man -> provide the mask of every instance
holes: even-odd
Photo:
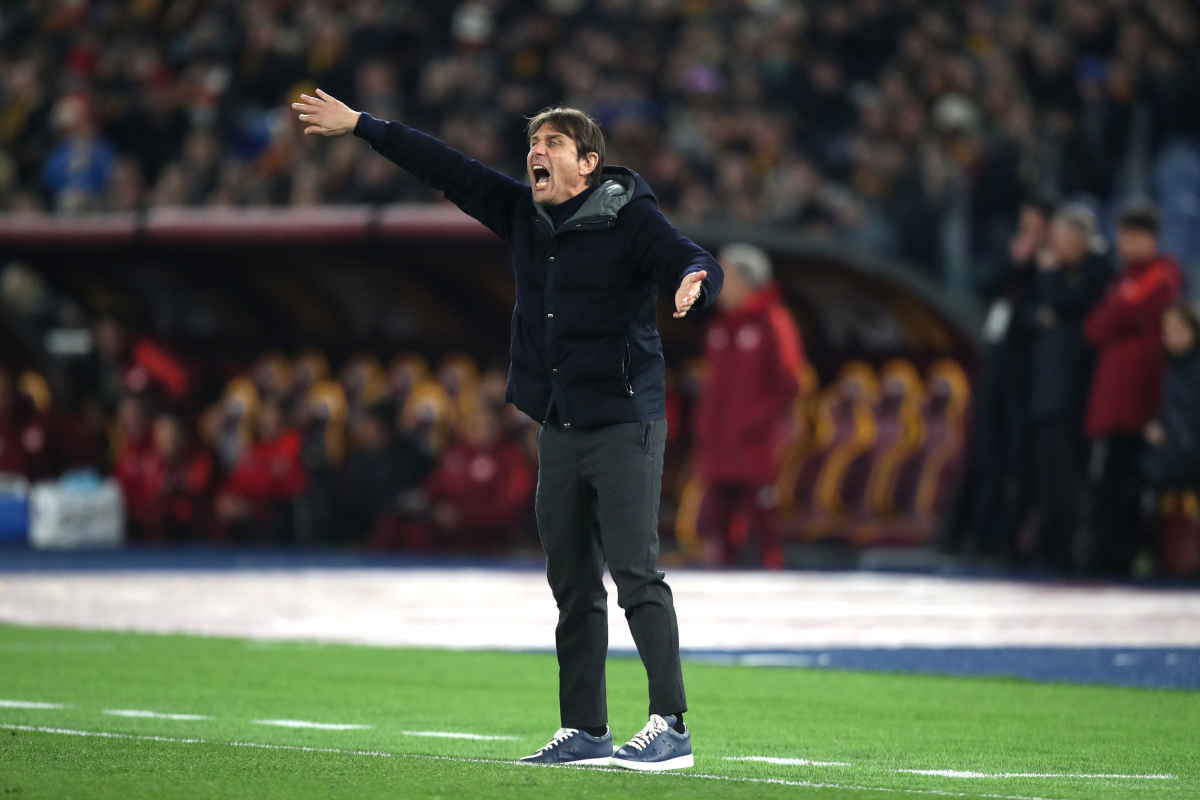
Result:
[[[1160,405],[1164,366],[1160,331],[1162,311],[1181,295],[1182,273],[1173,259],[1158,252],[1159,219],[1155,209],[1147,207],[1127,210],[1118,221],[1117,246],[1122,272],[1086,319],[1085,334],[1098,355],[1086,421],[1086,435],[1093,442],[1089,477],[1092,484],[1091,518],[1083,568],[1088,572],[1128,574],[1132,564],[1139,525],[1139,487],[1137,467],[1144,443],[1141,435]]]
[[[705,372],[696,415],[696,473],[706,486],[697,525],[709,563],[730,563],[746,537],[734,534],[736,529],[757,534],[761,559],[765,567],[778,570],[784,566],[784,554],[773,513],[776,503],[775,486],[785,449],[792,433],[793,406],[800,389],[799,374],[803,361],[800,337],[794,320],[781,299],[779,287],[772,280],[771,263],[766,253],[750,244],[731,244],[720,250],[719,259],[726,280],[717,302],[721,313],[709,326],[704,339]],[[738,517],[742,523],[735,529],[731,523]]]
[[[1071,567],[1077,530],[1083,455],[1081,424],[1087,395],[1089,355],[1083,336],[1083,320],[1102,293],[1112,271],[1103,255],[1107,248],[1094,213],[1084,205],[1075,203],[1063,205],[1052,218],[1047,245],[1038,253],[1024,322],[1030,333],[1030,408],[1035,501],[1039,521],[1034,558],[1046,567],[1065,572]]]
[[[682,716],[687,709],[679,659],[677,627],[671,592],[656,566],[658,554],[657,520],[665,438],[665,364],[657,328],[656,299],[660,287],[674,293],[676,318],[712,302],[720,291],[722,270],[710,255],[679,234],[658,210],[653,193],[636,172],[604,165],[604,139],[596,123],[575,109],[546,109],[528,124],[527,186],[475,162],[434,138],[396,122],[375,121],[320,91],[296,104],[307,133],[334,136],[354,132],[382,154],[433,187],[512,246],[518,297],[511,324],[511,361],[506,399],[543,424],[538,433],[539,472],[535,503],[540,538],[548,556],[547,575],[560,612],[556,635],[559,664],[561,728],[547,745],[523,760],[531,763],[608,764],[647,771],[692,766],[691,738]],[[650,719],[645,728],[614,755],[606,708],[607,596],[601,579],[606,562],[648,676]]]
[[[1028,409],[1029,331],[1017,321],[1026,315],[1034,273],[1034,256],[1044,247],[1054,209],[1050,202],[1031,200],[1020,207],[1017,230],[1009,245],[1009,256],[1000,267],[978,282],[979,293],[991,304],[981,335],[984,341],[981,374],[977,393],[973,491],[970,522],[964,547],[971,554],[1012,558],[1016,553],[1017,532],[1029,507],[1031,489]]]

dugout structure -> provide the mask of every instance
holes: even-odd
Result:
[[[453,206],[350,206],[304,209],[159,209],[141,213],[68,216],[0,214],[0,267],[14,259],[35,269],[58,294],[73,298],[91,314],[115,313],[210,367],[209,394],[266,349],[321,348],[335,364],[354,353],[371,352],[385,359],[403,350],[418,350],[434,361],[449,352],[466,351],[484,367],[507,364],[508,328],[515,296],[507,245]],[[968,388],[978,360],[978,310],[956,305],[912,268],[824,243],[761,230],[707,226],[683,232],[711,251],[730,241],[749,241],[770,252],[785,299],[800,325],[811,370],[805,401],[797,406],[799,437],[780,491],[795,536],[808,542],[837,537],[859,544],[927,541],[949,495],[949,473],[962,470],[968,398],[960,390],[952,443],[938,451],[948,477],[920,488],[938,420],[892,421],[872,396],[857,405],[838,405],[838,392],[860,380],[877,393],[880,379],[892,374],[930,380],[948,365],[957,365]],[[670,295],[661,298],[660,327],[671,378],[683,397],[679,418],[687,419],[687,389],[697,369],[706,311],[673,320]],[[53,363],[42,341],[5,311],[0,336],[10,363],[44,370],[53,383]],[[679,501],[685,539],[687,531],[687,422],[673,462],[668,459],[664,501]],[[875,525],[880,517],[907,520],[902,528]],[[921,429],[925,450],[914,449],[912,428]]]

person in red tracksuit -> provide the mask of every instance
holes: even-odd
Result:
[[[783,568],[784,555],[773,515],[776,500],[774,486],[792,430],[794,402],[799,392],[799,372],[804,360],[799,331],[773,280],[769,257],[757,247],[735,243],[722,249],[719,259],[725,271],[725,286],[718,298],[719,316],[708,326],[704,341],[705,371],[695,418],[695,473],[706,486],[697,525],[709,563],[727,563],[736,559],[750,532],[757,533],[764,567]]]
[[[1158,252],[1158,215],[1152,208],[1128,210],[1119,220],[1117,242],[1122,272],[1088,316],[1084,328],[1087,341],[1098,351],[1084,431],[1092,443],[1089,476],[1091,492],[1089,535],[1085,539],[1081,567],[1089,573],[1129,574],[1140,529],[1138,459],[1144,446],[1143,431],[1160,406],[1164,364],[1159,325],[1164,309],[1181,295],[1182,273],[1173,259]]]
[[[277,540],[289,537],[290,516],[285,507],[307,488],[308,480],[300,457],[301,439],[298,430],[288,426],[279,400],[269,397],[260,405],[256,441],[242,452],[217,496],[215,506],[219,535],[223,538],[236,535],[252,538]]]

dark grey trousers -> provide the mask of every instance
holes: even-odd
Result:
[[[666,427],[666,420],[615,424],[595,429],[573,431],[551,421],[538,432],[539,472],[536,499],[536,513],[540,538],[548,558],[547,577],[559,610],[556,638],[558,660],[561,725],[572,729],[607,725],[605,662],[608,646],[607,593],[601,580],[605,563],[618,590],[618,597],[649,679],[649,713],[665,715],[687,710],[679,657],[678,630],[671,591],[657,567],[659,548],[657,529]]]

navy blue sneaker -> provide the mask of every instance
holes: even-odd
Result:
[[[666,717],[651,715],[648,724],[624,746],[617,751],[609,761],[612,766],[645,771],[662,771],[689,767],[693,767],[693,754],[689,730],[684,724],[684,733],[680,734],[674,730],[676,719],[672,714]]]
[[[607,729],[603,737],[594,737],[581,730],[561,727],[547,745],[530,755],[520,759],[520,763],[544,764],[608,766],[613,754],[613,747],[611,729]]]

